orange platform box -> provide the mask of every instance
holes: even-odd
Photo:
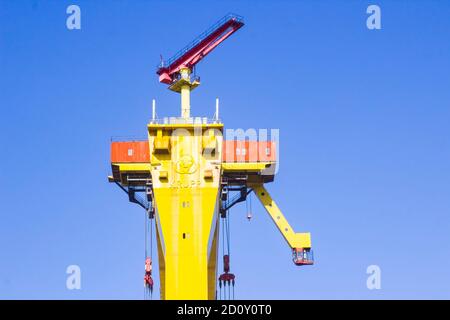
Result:
[[[234,162],[236,161],[235,148],[235,140],[225,140],[223,141],[222,154],[222,161],[225,162]]]
[[[258,157],[258,147],[260,143],[261,142],[255,141],[245,141],[245,161],[248,162],[258,162],[259,158]]]
[[[223,162],[246,162],[248,157],[248,147],[246,147],[246,141],[236,140],[226,140],[223,144],[223,154],[222,158]]]
[[[276,162],[276,146],[275,142],[271,141],[260,141],[262,142],[258,142],[258,160],[261,162]]]
[[[248,154],[248,150],[246,146],[246,141],[238,140],[234,143],[235,162],[247,162]]]
[[[276,162],[276,147],[275,142],[267,141],[254,141],[232,140],[227,140],[223,142],[223,154],[222,158],[223,162]]]
[[[111,142],[111,163],[141,163],[150,162],[150,154],[149,145],[148,141],[128,141],[124,142]]]

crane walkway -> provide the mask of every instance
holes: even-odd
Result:
[[[163,61],[158,65],[158,69],[165,68],[169,68],[178,60],[184,55],[197,46],[206,39],[223,26],[232,22],[235,23],[243,24],[243,17],[233,13],[229,13],[222,18],[198,36],[192,41],[187,45],[176,53],[169,59],[167,61]]]

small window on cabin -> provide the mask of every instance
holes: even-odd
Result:
[[[269,154],[270,156],[270,148],[267,148],[265,149],[267,157]]]
[[[128,156],[131,156],[129,157],[133,156],[133,149],[128,149]]]

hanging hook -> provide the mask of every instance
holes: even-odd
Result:
[[[248,221],[250,221],[251,220],[253,215],[252,214],[252,206],[251,195],[251,191],[247,194],[246,199],[246,206],[247,216],[246,216]]]
[[[147,257],[145,261],[145,270],[144,281],[144,285],[152,294],[153,290],[153,284],[154,284],[151,274],[152,276],[152,261],[150,257]]]

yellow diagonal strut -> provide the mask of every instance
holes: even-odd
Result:
[[[274,222],[286,241],[292,249],[298,248],[302,248],[307,249],[311,248],[311,240],[310,233],[295,233],[294,231],[270,195],[262,184],[258,184],[253,186],[252,187],[256,195]]]

